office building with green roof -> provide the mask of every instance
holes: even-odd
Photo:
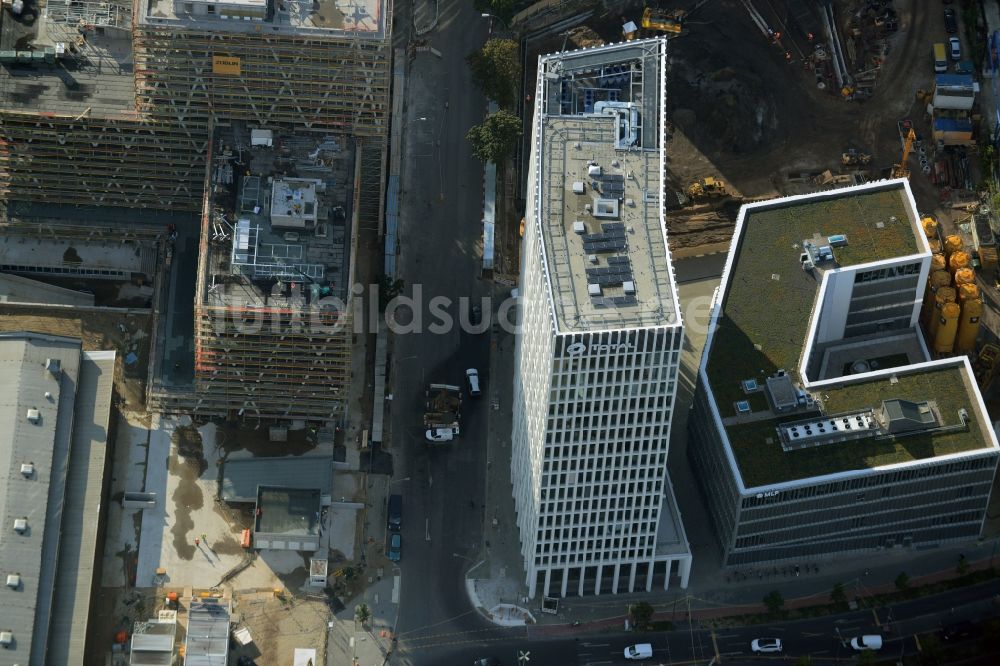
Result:
[[[967,357],[934,358],[917,324],[932,257],[907,180],[893,180],[745,205],[741,211],[720,288],[716,293],[689,426],[689,455],[728,566],[822,558],[894,548],[924,548],[980,536],[1000,450]]]

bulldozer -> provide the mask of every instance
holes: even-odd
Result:
[[[686,193],[690,198],[695,199],[705,197],[722,197],[727,195],[728,193],[724,182],[713,177],[706,177],[692,183],[687,189]]]

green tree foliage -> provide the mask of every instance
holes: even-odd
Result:
[[[908,589],[910,580],[908,576],[905,572],[901,572],[896,578],[894,582],[896,586],[900,591],[904,591]]]
[[[355,618],[360,624],[364,625],[371,617],[371,613],[370,609],[367,604],[362,603],[356,607],[355,612]]]
[[[522,125],[520,119],[515,115],[501,109],[497,112],[488,116],[481,125],[471,127],[466,136],[472,145],[473,154],[484,162],[500,163],[511,154],[522,132]]]
[[[839,606],[846,606],[847,600],[846,592],[842,583],[837,582],[832,589],[830,597],[831,601]]]
[[[629,608],[629,615],[635,627],[639,629],[644,629],[648,627],[653,615],[654,611],[653,607],[645,601],[641,601],[631,605]]]
[[[796,666],[814,666],[814,662],[812,657],[808,655],[801,655],[796,661]]]
[[[858,654],[858,658],[856,663],[860,666],[874,666],[876,663],[876,653],[870,650],[866,650]]]
[[[920,664],[927,666],[937,666],[944,663],[945,654],[943,645],[940,640],[935,634],[925,635],[920,637],[920,645],[921,649],[920,660]]]
[[[963,553],[959,557],[957,566],[956,571],[959,576],[965,576],[969,571],[969,565],[967,560]]]
[[[467,56],[467,62],[472,72],[474,82],[487,97],[503,108],[514,108],[518,96],[521,79],[521,69],[518,44],[514,40],[493,38],[488,40],[481,49]]]
[[[764,604],[772,614],[777,614],[783,609],[785,601],[779,591],[773,590],[763,597],[763,602]]]

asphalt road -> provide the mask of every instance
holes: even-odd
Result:
[[[468,0],[441,0],[438,27],[426,36],[427,43],[442,53],[442,58],[421,51],[410,64],[405,117],[399,266],[407,297],[420,293],[423,331],[396,334],[390,362],[393,388],[392,429],[395,481],[391,491],[403,494],[401,599],[396,634],[399,640],[392,663],[405,663],[409,657],[424,651],[420,641],[441,633],[475,631],[486,624],[471,607],[464,586],[464,572],[481,541],[489,380],[489,335],[460,331],[458,325],[437,333],[426,329],[433,320],[428,305],[432,297],[448,297],[450,304],[443,309],[459,321],[459,298],[485,296],[490,286],[479,278],[482,259],[478,248],[482,235],[483,165],[473,158],[464,134],[485,116],[486,99],[473,88],[464,56],[483,45],[489,26]],[[464,384],[465,368],[479,369],[484,397],[478,401],[463,397],[461,435],[455,442],[430,448],[424,443],[422,421],[424,391],[427,382]],[[400,309],[399,321],[416,324],[407,309]]]
[[[417,658],[404,662],[413,666],[469,666],[477,657],[496,656],[504,666],[518,665],[518,655],[527,652],[530,660],[523,666],[605,666],[632,663],[624,659],[624,648],[639,642],[651,642],[654,652],[653,664],[707,663],[716,655],[726,664],[758,663],[770,661],[787,663],[788,658],[809,654],[818,660],[849,660],[856,654],[847,643],[852,637],[864,634],[879,634],[885,639],[880,657],[916,654],[919,650],[914,634],[933,632],[953,623],[966,620],[977,622],[998,615],[997,596],[1000,592],[1000,579],[981,585],[900,603],[891,607],[867,608],[838,615],[750,627],[723,628],[716,631],[685,623],[668,632],[630,633],[621,631],[587,636],[552,638],[538,637],[539,629],[525,628],[506,630],[506,636],[483,639],[468,635],[462,645],[456,634],[442,639],[439,647],[428,646]],[[784,645],[783,655],[754,656],[750,650],[751,640],[763,637],[779,637]]]

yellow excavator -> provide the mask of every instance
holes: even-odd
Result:
[[[911,127],[904,137],[902,154],[900,163],[893,165],[891,172],[891,177],[896,178],[909,178],[910,172],[907,164],[909,156],[912,150],[916,137],[915,131]]]
[[[693,199],[705,197],[719,197],[727,195],[727,190],[724,182],[713,177],[706,177],[694,182],[687,188],[687,195]]]
[[[683,21],[688,12],[682,9],[668,10],[670,11],[646,7],[643,12],[641,24],[642,28],[646,30],[651,30],[676,34],[681,34],[683,27]]]

